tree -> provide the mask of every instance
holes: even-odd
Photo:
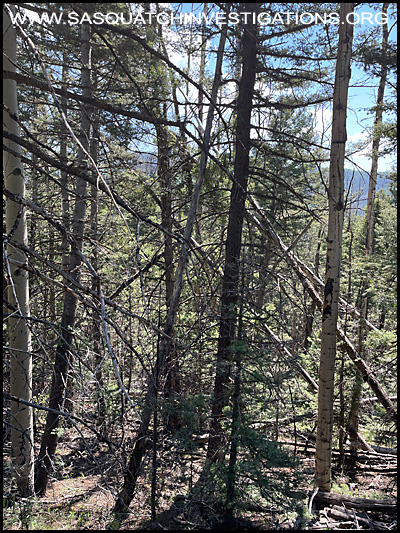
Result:
[[[49,407],[54,411],[48,411],[45,430],[43,435],[38,459],[35,482],[35,490],[38,495],[43,495],[46,490],[48,479],[52,469],[52,463],[56,450],[58,439],[57,432],[61,418],[57,412],[63,409],[68,375],[72,366],[72,353],[73,330],[76,316],[77,300],[74,294],[69,291],[65,291],[61,328],[61,336],[57,344],[49,403]],[[84,231],[86,207],[87,180],[81,177],[77,179],[75,191],[76,197],[72,221],[72,231],[74,240],[69,259],[69,274],[76,282],[80,280],[80,267],[82,260],[81,255]],[[91,62],[90,25],[82,25],[81,32],[82,40],[81,51],[82,67],[81,76],[83,96],[90,98],[92,94],[91,81]],[[82,169],[88,169],[88,156],[91,122],[92,106],[85,105],[82,112],[80,141],[78,149],[78,161]]]
[[[378,170],[378,165],[379,147],[381,139],[380,127],[382,122],[384,95],[388,70],[387,66],[383,62],[379,82],[374,123],[372,150],[371,168],[368,193],[367,208],[367,216],[366,214],[367,224],[366,255],[369,256],[373,253],[373,237],[374,215],[374,207]],[[382,26],[382,42],[381,46],[383,55],[387,51],[388,43],[388,26],[387,21]],[[382,6],[382,12],[387,17],[388,8],[389,4],[385,2]],[[362,305],[362,311],[367,319],[367,309],[364,309],[368,302],[365,300]]]
[[[381,131],[383,112],[384,95],[388,70],[387,66],[383,61],[379,81],[373,130],[371,167],[369,179],[366,215],[366,237],[365,254],[367,263],[372,260],[374,241],[374,211],[378,173],[378,167],[379,149],[381,138]],[[361,395],[362,381],[361,376],[357,373],[348,421],[347,428],[350,438],[352,448],[356,450],[358,443],[359,407],[359,403]],[[368,289],[371,272],[367,272],[365,277],[362,281],[359,298],[361,302],[360,308],[362,321],[360,321],[358,328],[358,352],[363,355],[363,346],[365,338],[365,329],[363,324],[368,317]],[[381,46],[383,55],[387,54],[388,42],[388,33],[389,35],[387,20],[382,26],[382,41]],[[387,17],[389,3],[383,3],[382,8],[382,12]]]
[[[29,325],[32,335],[35,446],[46,424],[37,472],[45,470],[40,494],[50,474],[56,479],[62,467],[55,454],[79,445],[83,459],[100,473],[116,498],[114,512],[123,514],[147,492],[151,518],[163,524],[159,503],[179,493],[188,497],[179,517],[194,523],[187,513],[197,501],[206,499],[207,509],[222,507],[236,518],[248,503],[294,509],[293,493],[303,469],[293,467],[303,434],[315,432],[320,329],[314,314],[323,306],[324,288],[329,297],[330,281],[318,278],[319,255],[325,255],[328,214],[339,215],[341,199],[332,196],[339,210],[328,205],[327,184],[330,141],[319,135],[314,112],[331,102],[340,25],[279,20],[282,4],[204,4],[191,7],[198,20],[190,24],[177,20],[189,10],[181,4],[96,4],[96,13],[119,12],[126,22],[109,17],[90,25],[93,63],[90,92],[83,82],[81,24],[19,24],[20,46],[16,71],[3,74],[18,83],[20,137],[5,130],[4,138],[20,146],[26,181],[25,198],[5,190],[5,197],[29,211],[28,245],[7,236],[9,248],[23,250],[30,277]],[[383,444],[389,445],[395,411],[391,398],[394,391],[393,353],[395,257],[395,241],[393,197],[377,192],[375,206],[373,276],[369,288],[369,317],[362,318],[351,290],[339,300],[338,318],[330,333],[343,350],[343,398],[350,394],[348,369],[354,365],[381,405],[362,411],[360,430],[369,443],[379,435],[375,424],[379,419]],[[365,217],[353,215],[351,244],[344,229],[341,287],[351,270],[352,288],[360,286],[365,272]],[[34,3],[16,7],[22,12],[78,14],[86,25],[91,14],[85,4]],[[368,34],[355,27],[372,56],[384,60],[376,26]],[[309,13],[321,15],[340,8],[338,4],[308,4]],[[366,325],[365,356],[356,349],[358,322]],[[332,142],[332,181],[340,182],[333,161],[343,162]],[[255,24],[257,12],[276,16],[274,24]],[[78,142],[80,128],[85,128],[84,113],[90,116],[90,128]],[[283,438],[295,443],[293,455],[282,443]],[[291,4],[290,12],[302,12],[305,4]],[[340,127],[335,94],[335,135]],[[364,420],[373,422],[364,434]],[[74,453],[66,460],[76,467]],[[387,94],[382,119],[387,116]],[[208,444],[206,455],[198,448]]]
[[[242,241],[242,234],[249,169],[250,136],[252,105],[257,62],[257,26],[252,21],[244,25],[241,45],[242,65],[242,74],[240,79],[236,113],[235,158],[225,249],[225,259],[221,298],[221,310],[215,380],[210,430],[210,437],[207,453],[208,460],[215,458],[215,454],[221,449],[223,442],[221,420],[224,408],[227,404],[230,395],[228,386],[231,368],[232,354],[232,344],[235,339],[237,313],[240,260]],[[255,13],[261,8],[261,3],[253,3],[241,6]]]
[[[22,496],[27,497],[33,495],[33,412],[32,407],[18,403],[18,398],[30,402],[32,398],[32,367],[31,336],[28,321],[30,317],[29,298],[29,275],[26,269],[27,258],[24,252],[8,243],[6,253],[9,316],[8,323],[8,332],[10,363],[10,394],[16,398],[11,403],[12,427],[11,432],[13,461],[18,491]],[[21,159],[21,148],[17,143],[7,140],[3,152],[3,167],[5,179],[5,187],[11,194],[25,197],[25,186],[24,171]],[[26,210],[23,206],[9,198],[6,201],[6,242],[11,239],[24,245],[28,245]],[[3,78],[3,123],[5,131],[19,137],[17,91],[16,82],[10,79]],[[16,53],[16,34],[7,9],[3,9],[3,38],[4,68],[15,73]]]
[[[130,457],[124,480],[124,485],[119,494],[113,511],[117,516],[126,512],[132,500],[146,447],[146,443],[149,433],[149,427],[151,415],[156,406],[158,373],[165,369],[166,359],[170,351],[171,339],[175,324],[180,299],[183,287],[183,277],[188,262],[190,242],[193,230],[200,195],[205,176],[206,166],[210,144],[211,132],[218,90],[220,83],[222,67],[222,61],[226,38],[226,33],[222,30],[218,49],[214,80],[203,141],[203,148],[201,154],[197,180],[192,195],[187,219],[183,235],[183,240],[178,263],[175,273],[174,285],[169,307],[163,330],[163,336],[161,340],[156,364],[150,377],[141,418],[141,422]]]
[[[333,419],[333,402],[338,314],[340,287],[340,272],[342,249],[342,237],[344,214],[344,165],[346,134],[347,96],[351,72],[350,67],[352,49],[353,27],[349,20],[349,14],[354,11],[354,3],[340,4],[339,43],[338,47],[333,100],[332,132],[329,175],[329,186],[328,191],[329,213],[324,294],[322,313],[321,355],[320,359],[319,380],[317,436],[316,453],[316,482],[319,490],[329,492],[331,488],[331,462]]]

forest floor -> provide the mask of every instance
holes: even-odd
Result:
[[[233,518],[215,507],[210,499],[198,493],[196,497],[188,497],[193,491],[202,468],[204,457],[201,449],[191,456],[169,452],[157,471],[157,510],[156,521],[152,521],[150,499],[150,475],[142,474],[128,516],[120,523],[113,519],[112,514],[116,494],[121,487],[123,479],[120,450],[115,450],[111,456],[107,445],[89,442],[92,458],[75,431],[71,429],[65,433],[57,449],[54,475],[43,498],[22,499],[12,496],[14,492],[9,459],[9,446],[4,446],[3,475],[3,529],[8,530],[101,530],[113,529],[132,530],[157,529],[163,530],[299,529],[397,529],[397,517],[393,508],[381,511],[350,508],[346,503],[326,505],[322,503],[317,511],[315,502],[310,506],[313,485],[314,463],[313,454],[298,452],[304,475],[304,485],[298,487],[297,500],[297,510],[263,509],[255,508],[240,512],[240,518]],[[358,498],[394,502],[397,497],[397,477],[394,471],[397,457],[378,455],[353,473],[345,468],[334,472],[333,492],[349,498]],[[298,512],[299,494],[303,496],[303,512]],[[389,460],[391,468],[379,467]],[[148,459],[144,472],[151,471]]]

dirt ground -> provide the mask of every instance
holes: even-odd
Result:
[[[11,478],[11,470],[6,447],[4,451],[3,472],[4,477],[3,526],[5,530],[94,530],[119,529],[132,530],[155,529],[173,530],[256,529],[397,529],[397,516],[392,513],[373,513],[358,509],[350,512],[344,505],[343,510],[348,516],[338,521],[336,515],[341,514],[341,510],[327,507],[317,510],[315,504],[310,508],[310,498],[313,486],[314,460],[311,454],[299,454],[305,481],[303,486],[299,488],[299,494],[303,493],[303,512],[281,512],[277,509],[248,509],[233,517],[216,508],[211,498],[200,495],[194,496],[193,490],[202,468],[203,459],[201,451],[190,458],[186,456],[174,462],[172,457],[167,457],[164,466],[162,460],[158,473],[156,520],[151,519],[149,464],[145,465],[128,516],[120,523],[113,518],[112,511],[117,493],[123,482],[121,456],[116,449],[111,455],[104,445],[92,444],[92,458],[71,429],[63,438],[57,450],[54,475],[43,498],[21,499],[13,496],[14,490]],[[397,498],[397,475],[394,471],[378,472],[368,463],[352,473],[346,466],[334,470],[333,493],[378,500]],[[380,456],[378,462],[383,463],[385,458]],[[393,455],[389,461],[394,464]]]

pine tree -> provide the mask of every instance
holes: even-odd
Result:
[[[62,411],[64,407],[68,375],[72,369],[73,358],[72,354],[73,330],[76,316],[77,300],[73,293],[66,291],[64,295],[63,311],[61,325],[61,337],[57,344],[49,403],[50,410],[47,415],[45,431],[42,437],[41,446],[38,459],[35,482],[35,492],[39,495],[44,495],[52,468],[52,463],[56,450],[58,439],[57,430],[60,423],[60,417],[57,411]],[[83,178],[77,178],[75,191],[76,197],[71,223],[74,245],[71,250],[69,261],[69,272],[72,278],[79,282],[80,276],[81,255],[85,222],[87,181]],[[91,58],[90,25],[82,25],[81,31],[82,39],[81,51],[82,69],[81,74],[83,96],[90,98],[92,94],[91,79]],[[87,172],[92,110],[91,106],[85,106],[82,113],[81,124],[80,146],[78,148],[78,160],[83,172]]]

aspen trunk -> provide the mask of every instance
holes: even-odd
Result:
[[[352,48],[353,26],[347,20],[348,15],[354,11],[354,3],[345,3],[340,5],[339,43],[336,68],[333,103],[332,133],[329,178],[329,212],[325,283],[322,316],[321,352],[319,376],[318,411],[316,454],[316,481],[318,488],[322,491],[329,492],[331,488],[331,463],[333,416],[334,380],[335,372],[336,344],[340,282],[340,272],[342,249],[342,235],[344,215],[344,165],[346,134],[346,122],[348,89],[351,72],[350,67]]]
[[[15,247],[7,246],[7,259],[9,271],[8,288],[8,302],[14,311],[8,321],[9,352],[10,358],[10,394],[27,401],[32,400],[32,360],[30,331],[25,317],[29,317],[29,280],[28,273],[23,267],[27,261],[25,254]],[[14,471],[18,490],[21,496],[26,497],[33,495],[33,408],[16,402],[11,402],[11,449]],[[6,234],[12,236],[15,241],[27,245],[27,230],[26,209],[10,199],[6,199]],[[21,159],[3,150],[3,166],[6,189],[25,198],[25,184]],[[6,55],[3,65],[4,69],[15,72],[16,52],[16,33],[7,12],[3,10],[3,50]],[[16,82],[10,79],[3,79],[3,102],[13,116],[17,117],[18,111],[17,91]],[[15,119],[10,116],[7,110],[3,110],[3,125],[5,130],[19,137],[19,127]],[[5,145],[20,155],[21,149],[18,144],[5,140]]]

